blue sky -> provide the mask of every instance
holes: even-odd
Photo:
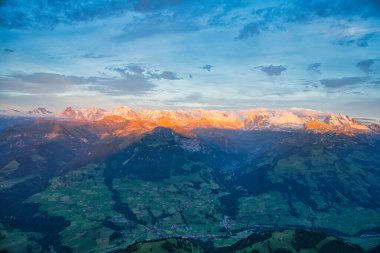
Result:
[[[380,117],[380,2],[374,0],[264,1],[133,0],[129,1],[111,0],[46,0],[42,1],[0,0],[0,108],[26,109],[41,106],[58,111],[69,105],[79,107],[96,105],[108,109],[122,105],[128,105],[134,108],[156,108],[161,109],[190,108],[241,109],[256,107],[280,108],[285,107],[301,107],[342,113],[360,117]]]

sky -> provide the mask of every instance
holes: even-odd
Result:
[[[234,110],[259,107],[278,108],[299,107],[346,114],[357,117],[367,117],[380,118],[380,2],[376,0],[299,0],[287,1],[265,0],[250,1],[182,0],[29,0],[0,0],[0,109],[30,109],[40,106],[55,111],[61,111],[67,106],[81,107],[96,106],[107,109],[125,105],[135,108],[163,109],[196,108]]]

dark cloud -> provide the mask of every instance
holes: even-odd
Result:
[[[147,80],[158,79],[175,80],[179,80],[183,78],[179,77],[177,73],[170,71],[161,71],[157,70],[153,71],[148,70],[138,65],[134,64],[130,64],[130,65],[118,67],[109,67],[106,69],[112,70],[118,73],[122,76],[124,77],[133,76],[138,76]]]
[[[79,77],[69,76],[51,73],[43,73],[21,74],[16,74],[5,76],[0,76],[0,91],[11,92],[23,93],[28,94],[35,94],[58,93],[68,91],[72,85],[84,85],[90,83],[90,79],[87,79],[83,77]]]
[[[23,73],[18,73],[0,77],[0,91],[7,92],[13,92],[29,94],[54,94],[72,90],[73,86],[83,87],[85,89],[95,90],[112,95],[135,94],[144,94],[149,92],[154,89],[157,85],[151,82],[153,78],[141,75],[138,69],[132,67],[131,69],[136,72],[123,72],[117,68],[114,70],[124,73],[119,77],[98,77],[96,76],[86,77],[67,75],[52,73],[41,73],[43,72],[29,74]],[[179,79],[174,72],[165,72],[160,73],[160,77],[155,79],[166,79],[175,80]]]
[[[201,68],[208,71],[209,73],[213,67],[213,65],[207,64],[201,67]]]
[[[334,1],[326,0],[312,0],[308,1],[300,0],[295,0],[293,1],[284,1],[283,3],[273,6],[254,10],[250,21],[241,29],[237,38],[246,39],[259,34],[263,31],[267,31],[288,30],[290,24],[303,24],[319,18],[328,18],[333,17],[350,21],[357,19],[367,19],[371,17],[377,18],[380,14],[380,5],[378,0],[366,0],[362,1],[356,0],[338,0]],[[374,38],[374,34],[368,34],[358,38],[352,38],[348,37],[340,39],[339,43],[343,45],[348,44],[355,44],[361,47],[366,47],[370,41]]]
[[[321,74],[321,63],[312,63],[314,64],[310,64],[307,66],[307,70],[310,71],[320,74]]]
[[[8,48],[4,48],[3,51],[4,54],[9,54],[14,52],[14,50]]]
[[[79,1],[73,0],[67,0],[31,1],[16,0],[12,1],[5,1],[4,4],[0,6],[0,26],[11,28],[53,28],[59,23],[68,24],[84,21],[90,21],[99,18],[105,18],[110,16],[119,15],[133,7],[133,3],[130,1],[116,0],[100,0],[96,1],[88,0]]]
[[[274,65],[271,65],[267,66],[259,66],[255,68],[258,69],[259,69],[267,74],[267,75],[272,76],[277,76],[281,75],[283,71],[287,70],[287,68],[281,65],[276,66]]]
[[[130,65],[118,67],[109,67],[106,69],[112,70],[117,72],[121,75],[124,76],[129,74],[132,75],[137,75],[142,76],[144,75],[145,69],[139,66],[140,65],[131,64]]]
[[[95,90],[108,94],[112,95],[135,94],[145,94],[153,90],[158,86],[152,81],[161,79],[170,80],[178,80],[183,79],[175,73],[171,71],[161,71],[157,70],[153,71],[150,71],[139,65],[135,64],[130,64],[126,66],[113,67],[109,67],[106,69],[116,72],[121,76],[118,78],[97,78],[89,88]]]
[[[356,66],[358,68],[364,72],[364,73],[368,74],[373,73],[372,67],[376,62],[380,62],[380,58],[378,59],[370,59],[358,62]]]
[[[121,78],[104,78],[96,82],[94,86],[90,86],[90,89],[96,90],[105,93],[112,95],[131,94],[145,94],[153,90],[158,86],[152,81],[155,80],[163,79],[170,80],[178,80],[182,79],[176,73],[169,71],[165,71],[158,73],[152,73],[143,69],[143,68],[137,65],[130,65],[125,67],[119,68],[114,68],[113,70],[121,74]]]
[[[260,27],[258,23],[250,23],[246,25],[240,30],[240,33],[238,37],[236,38],[241,39],[246,39],[253,36],[261,34],[260,33]]]
[[[371,42],[379,35],[376,33],[369,33],[364,35],[358,36],[353,36],[345,37],[341,38],[338,42],[338,44],[343,46],[348,45],[355,45],[359,47],[368,47],[370,42]]]
[[[346,86],[353,86],[367,82],[370,79],[367,77],[343,77],[345,78],[326,79],[324,79],[320,80],[320,83],[326,87],[329,88],[340,88]]]
[[[177,77],[179,76],[175,73],[170,71],[163,71],[159,76],[160,78],[168,80],[179,80],[183,78]]]
[[[129,65],[127,68],[128,70],[137,75],[142,75],[145,70],[141,67],[137,65]]]
[[[85,84],[90,82],[91,81],[87,78],[75,76],[70,76],[52,73],[46,73],[38,72],[40,73],[24,74],[16,74],[12,75],[13,78],[29,83],[39,84],[46,85],[58,85],[62,84],[66,85],[79,84]]]
[[[188,26],[195,22],[188,17],[208,14],[215,8],[222,8],[228,11],[247,4],[244,0],[228,1],[221,2],[217,1],[187,0],[99,0],[95,1],[91,0],[60,0],[38,1],[13,0],[11,1],[4,1],[0,6],[0,27],[15,28],[27,28],[50,29],[54,28],[59,24],[74,24],[78,22],[88,22],[97,19],[101,19],[116,16],[129,15],[128,11],[144,14],[135,19],[150,20],[156,15],[162,17],[171,16],[177,20],[184,18],[188,21]],[[155,27],[160,25],[160,20],[154,19],[155,23],[149,23]],[[157,29],[149,29],[153,32]]]

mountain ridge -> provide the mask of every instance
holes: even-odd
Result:
[[[0,110],[0,115],[7,117],[23,117],[42,118],[58,120],[85,121],[91,123],[114,123],[112,122],[124,123],[129,122],[129,126],[133,121],[136,127],[150,131],[159,126],[171,128],[186,135],[191,136],[194,129],[201,128],[214,128],[244,130],[250,131],[255,130],[293,131],[300,130],[321,133],[334,132],[338,134],[352,135],[366,133],[376,133],[380,132],[380,125],[369,120],[355,119],[345,115],[300,108],[278,109],[274,109],[258,108],[246,110],[228,111],[197,109],[185,110],[134,110],[127,106],[122,106],[109,111],[93,106],[93,107],[77,109],[73,107],[67,107],[62,113],[54,113],[42,107],[26,112],[15,110]],[[121,129],[120,134],[123,135],[123,130]]]

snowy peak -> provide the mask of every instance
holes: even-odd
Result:
[[[26,111],[22,111],[14,109],[10,109],[0,110],[0,116],[11,117],[53,117],[55,116],[54,113],[42,107],[38,107],[38,108],[32,110]]]
[[[305,122],[309,120],[310,116],[304,117],[306,116],[300,116],[295,113],[291,111],[281,110],[254,109],[250,110],[241,111],[241,113],[245,119],[244,125],[247,130],[250,130],[266,128],[298,128],[303,126]]]
[[[116,108],[109,114],[113,116],[118,116],[123,118],[126,119],[136,119],[138,117],[137,113],[133,111],[130,107],[126,106],[123,106]]]
[[[31,115],[39,116],[40,115],[52,115],[53,113],[45,108],[41,107],[38,107],[38,108],[28,111],[28,114]]]
[[[80,116],[82,118],[83,116],[80,111],[76,110],[71,107],[66,107],[63,113],[62,112],[63,116],[69,117],[67,118],[79,119]]]
[[[67,107],[62,114],[65,117],[78,120],[85,120],[94,121],[98,120],[102,118],[106,115],[106,110],[100,108],[94,107],[85,108],[79,109],[75,109],[72,107]]]
[[[100,108],[94,107],[89,107],[91,108],[83,109],[81,110],[82,114],[85,119],[92,120],[98,120],[105,116],[106,114],[106,110]]]
[[[349,135],[360,133],[368,132],[371,130],[367,125],[349,117],[339,114],[325,113],[306,109],[294,108],[287,110],[275,110],[261,109],[257,109],[241,111],[244,119],[245,129],[248,130],[271,129],[281,130],[298,129],[303,129],[307,131],[322,133],[331,132],[341,133]],[[371,129],[376,129],[375,127],[371,127]]]
[[[339,114],[329,114],[322,120],[318,120],[311,122],[307,122],[304,129],[311,131],[325,133],[323,132],[335,131],[333,132],[349,135],[354,135],[358,133],[366,133],[372,130],[368,126],[348,116],[343,115]]]
[[[354,124],[354,120],[348,116],[346,116],[339,114],[338,115],[330,114],[324,121],[325,123],[332,126],[342,126],[347,125]]]

